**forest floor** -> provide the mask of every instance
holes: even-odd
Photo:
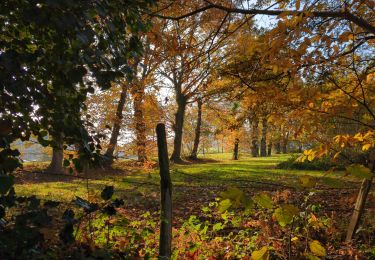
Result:
[[[345,235],[345,230],[348,224],[359,188],[361,184],[359,180],[349,178],[342,172],[327,173],[323,171],[291,170],[277,169],[277,164],[288,159],[291,155],[277,155],[265,158],[253,158],[242,153],[238,161],[231,160],[231,154],[209,154],[194,162],[187,162],[183,165],[171,165],[171,175],[173,186],[173,200],[174,228],[181,228],[192,215],[204,220],[207,215],[204,212],[209,204],[216,201],[220,194],[229,187],[236,187],[248,195],[253,195],[265,192],[271,195],[273,201],[286,201],[300,207],[306,197],[312,190],[301,188],[299,177],[307,175],[321,180],[328,174],[331,178],[339,180],[343,185],[339,188],[333,188],[318,183],[310,200],[311,204],[318,205],[321,210],[321,214],[331,218],[336,224],[332,235],[342,241]],[[47,163],[30,163],[25,165],[23,169],[16,173],[15,186],[16,193],[20,196],[27,196],[34,195],[43,200],[51,200],[63,202],[62,210],[73,205],[72,201],[78,196],[89,201],[99,201],[101,192],[106,185],[114,186],[116,197],[124,200],[125,204],[121,208],[121,214],[138,225],[147,214],[153,221],[157,221],[159,209],[160,183],[159,173],[154,162],[142,167],[131,161],[121,160],[114,163],[112,169],[92,170],[81,176],[69,175],[53,175],[42,173]],[[370,195],[366,213],[364,219],[371,222],[370,225],[375,227],[373,216],[375,201],[374,188]],[[336,254],[342,249],[334,248],[331,253]],[[220,220],[214,218],[213,223]]]

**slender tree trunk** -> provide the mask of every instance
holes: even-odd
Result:
[[[288,153],[288,148],[287,150],[288,142],[288,137],[284,137],[286,138],[283,138],[282,143],[282,153],[284,154]]]
[[[252,142],[251,147],[251,153],[253,157],[258,157],[259,155],[259,151],[258,138],[259,140],[258,118],[255,116],[254,116],[251,121],[252,129],[251,138]]]
[[[185,111],[187,102],[186,97],[181,94],[177,94],[176,96],[177,106],[178,104],[176,115],[175,113],[175,117],[174,132],[175,132],[174,143],[173,152],[171,156],[171,161],[175,162],[176,163],[181,163],[182,161],[181,157],[182,143],[183,127],[184,123]]]
[[[268,147],[267,156],[271,156],[272,154],[272,142],[269,142]]]
[[[264,117],[262,120],[262,134],[260,148],[260,156],[263,157],[267,156],[267,147],[266,143],[267,129],[267,119]]]
[[[236,138],[234,144],[233,156],[233,160],[238,160],[239,156],[238,157],[239,151],[239,140],[240,139]]]
[[[197,158],[198,149],[199,145],[201,131],[202,117],[202,100],[200,97],[197,102],[198,108],[197,120],[197,124],[195,130],[195,135],[193,148],[190,157],[190,159],[196,160]]]
[[[160,232],[159,247],[159,255],[160,259],[170,259],[172,252],[172,184],[170,176],[168,154],[166,137],[165,126],[164,124],[158,124],[156,129],[157,133],[158,156],[159,160],[160,176],[161,200]]]
[[[53,148],[51,163],[49,165],[46,170],[46,172],[54,174],[60,174],[64,172],[63,165],[63,142],[61,138],[59,137],[53,137],[55,144]]]
[[[298,152],[301,153],[303,152],[303,148],[301,143],[299,143],[298,148]]]
[[[275,146],[276,154],[280,154],[281,152],[281,146],[280,141],[276,143]]]
[[[146,142],[146,125],[144,117],[144,107],[143,103],[144,99],[144,86],[136,84],[134,87],[133,92],[133,96],[134,102],[133,100],[134,110],[135,127],[136,133],[136,141],[138,161],[143,162],[147,161]]]
[[[116,117],[113,126],[109,144],[107,149],[105,153],[105,157],[106,156],[112,161],[115,148],[117,144],[118,137],[120,132],[122,120],[123,118],[123,110],[125,105],[128,87],[124,84],[122,84],[122,89],[116,112]]]

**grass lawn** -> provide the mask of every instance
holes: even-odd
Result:
[[[201,158],[197,163],[188,163],[184,165],[171,165],[171,175],[175,190],[175,198],[185,194],[185,190],[196,188],[198,193],[205,189],[209,193],[217,189],[221,190],[229,186],[247,186],[256,188],[257,190],[270,188],[269,183],[293,186],[299,182],[299,176],[308,175],[316,177],[323,176],[325,172],[319,171],[291,170],[276,169],[276,165],[280,162],[288,159],[290,155],[279,155],[263,158],[253,158],[242,153],[239,161],[232,161],[230,153],[223,154],[211,154]],[[105,185],[114,185],[117,195],[133,200],[139,197],[154,197],[157,201],[159,188],[159,175],[157,169],[146,169],[138,167],[132,167],[123,161],[117,161],[111,171],[97,170],[88,173],[90,180],[72,177],[52,176],[45,177],[44,173],[30,173],[26,170],[34,171],[47,165],[40,163],[36,165],[27,164],[24,172],[17,174],[17,182],[15,186],[17,194],[26,196],[33,194],[43,199],[50,199],[60,201],[70,201],[76,196],[92,198],[99,194]],[[338,177],[343,176],[339,172],[331,176]]]

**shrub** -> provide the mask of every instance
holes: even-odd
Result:
[[[298,156],[293,156],[286,161],[279,163],[276,167],[276,168],[281,169],[287,169],[308,170],[321,170],[326,171],[334,167],[338,170],[342,170],[346,168],[343,162],[337,163],[332,162],[330,158],[326,157],[319,159],[315,159],[312,161],[307,161],[301,162],[297,161]]]

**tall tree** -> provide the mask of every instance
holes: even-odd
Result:
[[[174,91],[175,100],[177,105],[173,127],[175,133],[173,151],[171,157],[172,161],[177,162],[181,161],[183,130],[185,116],[186,106],[195,97],[206,89],[206,82],[210,73],[219,62],[220,53],[213,52],[225,44],[222,25],[217,30],[217,26],[226,22],[228,18],[221,12],[208,12],[203,15],[195,16],[179,22],[171,21],[166,21],[166,25],[162,28],[160,40],[160,44],[165,49],[162,51],[164,60],[157,72],[170,83],[168,84]],[[185,9],[193,8],[182,1],[177,1],[179,4],[174,11],[181,12]]]
[[[148,160],[146,147],[147,143],[146,127],[144,101],[146,89],[151,87],[151,85],[155,80],[155,72],[161,62],[160,51],[161,46],[158,45],[156,40],[158,31],[160,24],[154,23],[155,30],[152,28],[148,33],[144,35],[142,39],[145,46],[143,56],[138,63],[136,76],[131,89],[131,91],[133,98],[134,120],[134,125],[136,137],[136,146],[138,161],[143,162]]]
[[[109,143],[106,151],[105,154],[110,161],[112,161],[120,132],[123,116],[123,112],[126,101],[127,94],[128,90],[128,84],[127,86],[124,82],[122,83],[121,84],[121,91],[116,111],[115,117],[113,121],[112,131],[111,134]]]
[[[61,1],[57,3],[48,1],[41,1],[37,3],[22,2],[7,0],[1,2],[0,7],[1,12],[0,19],[3,26],[0,38],[2,50],[0,54],[1,66],[1,117],[12,123],[10,127],[15,129],[9,141],[19,137],[26,141],[33,132],[43,145],[61,146],[60,142],[79,143],[80,154],[95,154],[95,140],[91,138],[85,129],[85,124],[81,117],[81,111],[85,109],[84,102],[87,94],[94,91],[93,84],[98,85],[104,89],[110,87],[110,81],[121,75],[127,75],[127,62],[136,53],[140,53],[141,45],[137,36],[138,32],[145,30],[146,26],[139,11],[146,9],[152,1],[138,1],[131,4],[118,1],[114,1],[100,5],[93,2],[81,1]],[[56,137],[47,141],[46,136]],[[63,140],[58,140],[58,135],[62,136]],[[14,106],[15,102],[22,105]],[[1,150],[4,155],[7,150]],[[122,12],[126,9],[127,13]]]

